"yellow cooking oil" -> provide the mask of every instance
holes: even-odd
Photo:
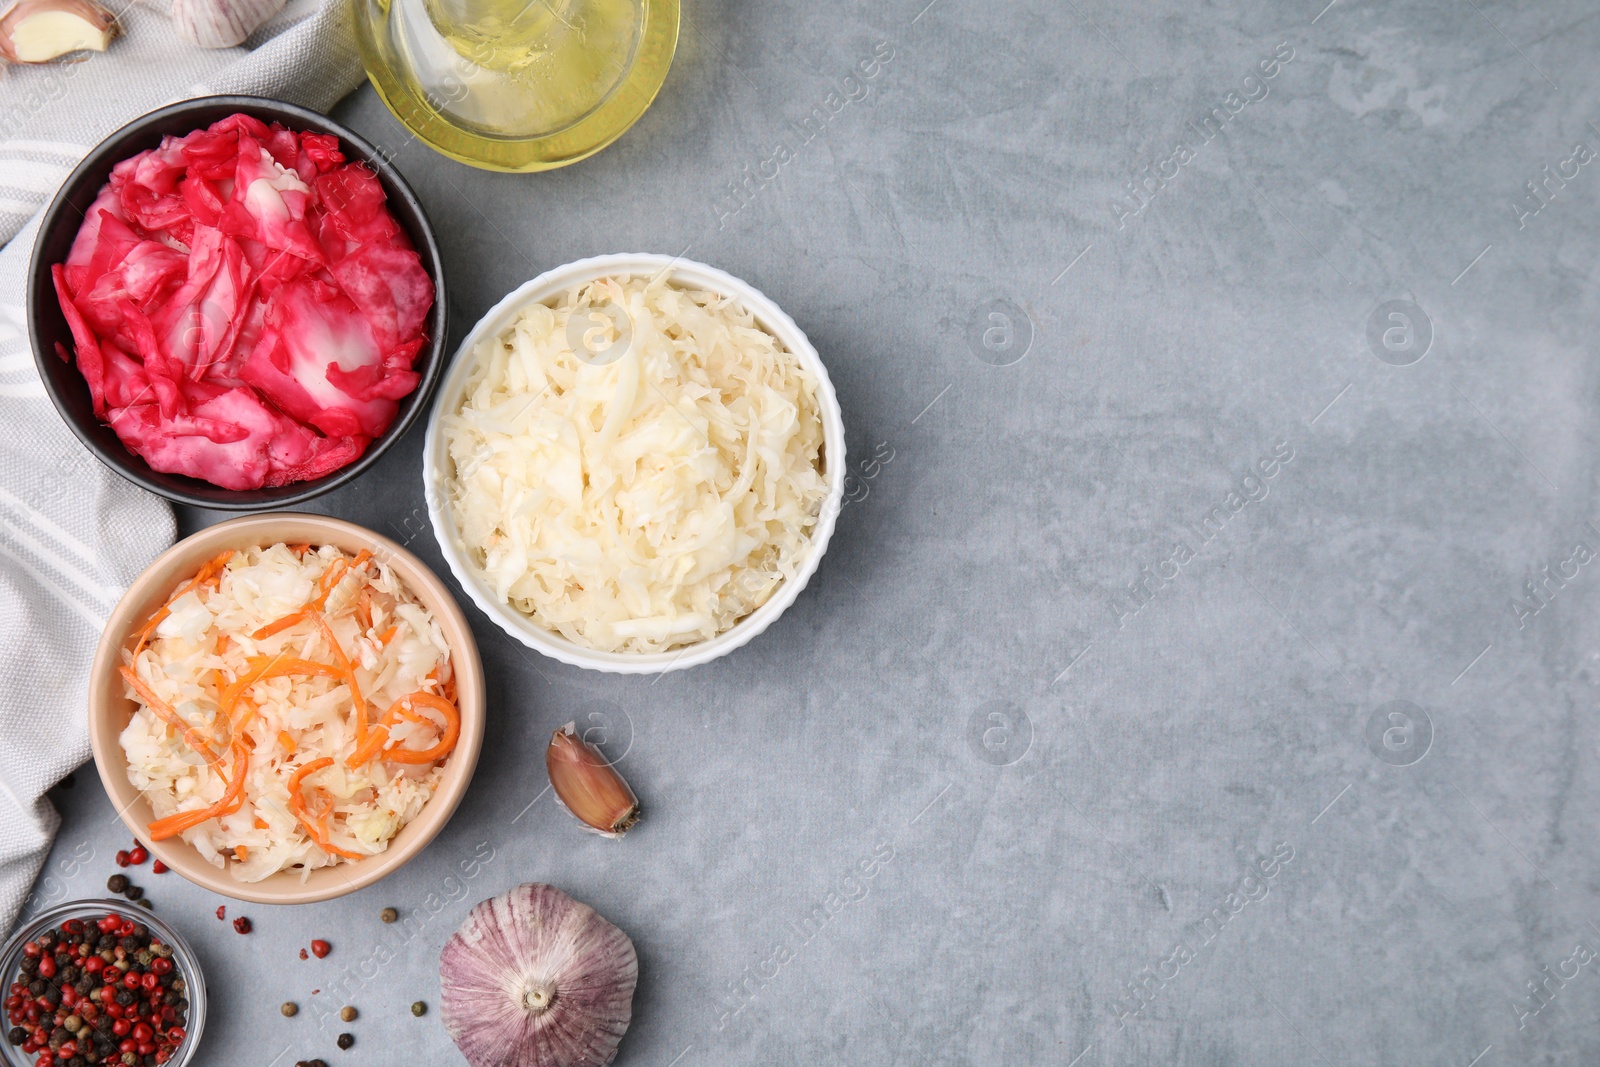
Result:
[[[368,78],[392,112],[417,138],[445,155],[475,166],[502,171],[538,171],[579,161],[613,142],[645,112],[660,89],[673,59],[679,28],[679,0],[352,0],[358,41]]]

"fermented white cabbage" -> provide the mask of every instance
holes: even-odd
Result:
[[[712,638],[764,603],[807,557],[811,532],[829,489],[821,469],[823,438],[815,377],[735,299],[654,280],[619,276],[569,290],[551,306],[533,303],[503,334],[478,345],[461,406],[442,422],[452,468],[444,491],[468,555],[494,594],[540,625],[584,647],[603,651],[658,652]]]

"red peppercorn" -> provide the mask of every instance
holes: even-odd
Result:
[[[319,958],[324,958],[331,952],[331,945],[325,940],[317,939],[312,941],[310,947],[313,954]]]
[[[127,1036],[131,1028],[131,1024],[125,1019],[118,1018],[112,1024],[112,1033],[119,1038]]]
[[[132,1027],[132,1035],[135,1040],[142,1043],[152,1040],[154,1035],[151,1027],[141,1021]]]
[[[157,859],[152,863],[152,873],[157,874],[166,874],[169,869],[161,860]]]
[[[57,969],[54,956],[46,954],[39,957],[38,972],[39,976],[44,979],[49,979],[55,976]]]
[[[166,1036],[173,1044],[180,1044],[184,1039],[186,1035],[185,1027],[175,1026],[168,1029]]]
[[[37,959],[41,957],[42,951],[39,945],[35,942],[30,941],[23,946],[23,953],[26,957]]]
[[[226,909],[225,905],[219,905],[216,910],[216,916],[219,921],[226,919]]]
[[[128,852],[130,864],[135,866],[142,865],[149,857],[148,851],[141,845],[138,845]]]
[[[250,919],[246,917],[239,917],[234,920],[233,926],[237,933],[242,934],[249,934],[253,928]]]
[[[299,957],[302,961],[308,959],[308,953],[306,949],[303,948],[299,950]]]
[[[125,850],[119,850],[115,855],[115,861],[118,866],[124,868],[130,865],[131,859],[129,851]]]
[[[152,992],[158,988],[160,984],[160,976],[151,972],[147,972],[140,978],[140,983],[143,989],[148,992]]]
[[[150,970],[157,975],[165,975],[171,972],[174,967],[170,958],[162,957],[155,957],[150,964]]]
[[[123,975],[121,983],[125,989],[132,990],[138,988],[140,984],[142,976],[136,971],[131,969]]]
[[[90,955],[83,961],[83,968],[85,972],[91,975],[99,973],[105,967],[105,962],[99,955]]]

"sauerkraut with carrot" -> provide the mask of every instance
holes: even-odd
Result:
[[[543,627],[584,647],[613,652],[659,652],[709,639],[761,606],[804,562],[828,487],[823,471],[823,432],[815,376],[736,299],[654,278],[606,277],[568,291],[550,305],[531,304],[503,334],[479,344],[460,405],[442,420],[451,466],[444,493],[470,560],[494,594]]]
[[[148,826],[150,840],[180,837],[240,882],[256,882],[283,870],[309,872],[379,854],[431,798],[461,731],[450,651],[439,625],[388,565],[364,551],[351,557],[335,547],[281,544],[220,554],[174,592],[123,651],[122,679],[137,708],[120,737],[130,782],[147,798],[157,819]]]

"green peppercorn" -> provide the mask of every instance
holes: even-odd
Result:
[[[411,1005],[411,1013],[413,1016],[420,1017],[426,1013],[427,1007],[425,1002],[419,1000]]]
[[[381,911],[380,916],[381,921],[386,924],[392,924],[398,920],[398,914],[397,910],[391,907],[386,907]]]
[[[281,1014],[285,1017],[292,1017],[298,1014],[298,1006],[293,1002],[284,1002],[280,1007]]]
[[[349,1022],[354,1021],[358,1015],[357,1011],[353,1006],[347,1005],[340,1009],[339,1014],[340,1019],[345,1022]]]

